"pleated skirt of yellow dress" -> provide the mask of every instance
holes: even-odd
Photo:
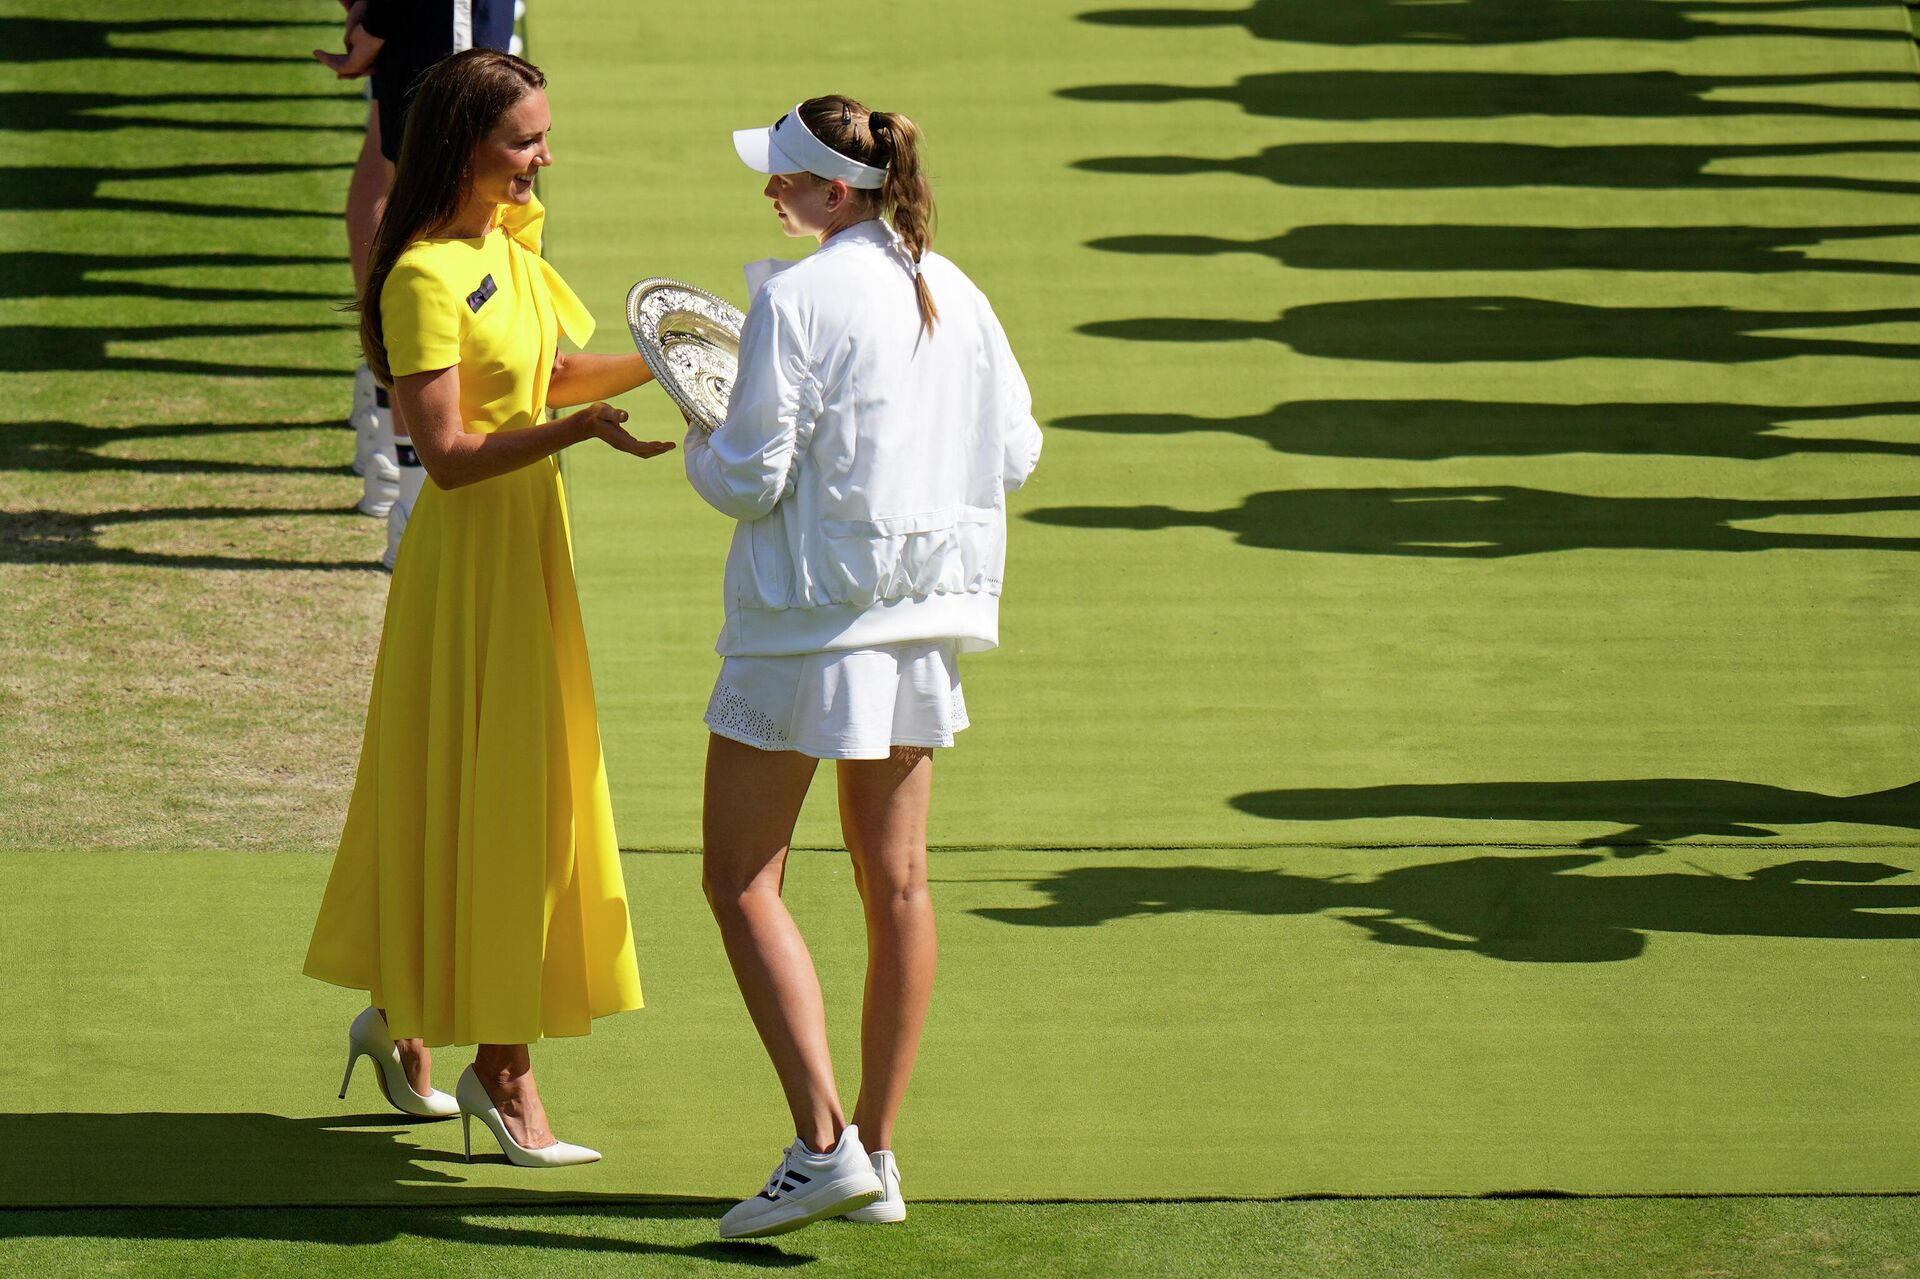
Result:
[[[431,1045],[526,1042],[589,1033],[593,1018],[641,1007],[642,1001],[573,571],[568,520],[558,467],[551,459],[453,491],[426,484],[409,523],[392,578],[355,789],[303,970],[321,980],[369,992],[396,1037],[422,1037]]]

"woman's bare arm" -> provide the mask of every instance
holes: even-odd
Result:
[[[500,433],[468,433],[460,412],[459,368],[455,367],[412,374],[395,379],[393,389],[416,452],[429,477],[441,489],[453,489],[511,472],[547,457],[570,445],[595,437],[636,457],[650,458],[674,449],[673,442],[636,440],[621,426],[628,413],[599,402],[554,421]]]
[[[558,408],[612,398],[652,380],[652,373],[639,354],[613,355],[581,353],[556,357],[547,395],[549,407]]]

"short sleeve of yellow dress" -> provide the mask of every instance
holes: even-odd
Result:
[[[558,469],[553,459],[448,492],[427,482],[408,523],[391,582],[355,788],[304,968],[312,977],[368,992],[397,1037],[422,1036],[430,1045],[523,1042],[589,1032],[592,1019],[642,1005],[573,571],[567,511]],[[539,251],[543,210],[501,205],[492,231],[477,239],[429,239],[408,246],[383,287],[380,312],[394,376],[459,365],[461,412],[469,432],[511,431],[539,422],[560,333],[584,345],[594,322]]]

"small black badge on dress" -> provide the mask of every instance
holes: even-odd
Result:
[[[466,301],[471,311],[476,312],[496,293],[496,286],[492,275],[488,274],[483,280],[478,288],[467,296]]]

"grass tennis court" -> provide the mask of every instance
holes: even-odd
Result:
[[[713,1244],[709,1217],[758,1179],[782,1120],[697,887],[698,776],[726,527],[664,466],[578,449],[568,459],[582,587],[649,1007],[539,1058],[555,1120],[610,1156],[535,1185],[497,1161],[465,1165],[454,1125],[407,1126],[331,1096],[347,1005],[297,968],[348,790],[385,583],[340,428],[352,355],[339,208],[363,107],[305,59],[335,19],[323,3],[103,5],[82,15],[22,0],[0,13],[0,143],[18,178],[1,207],[0,592],[14,637],[0,679],[0,967],[24,1059],[0,1139],[50,1160],[0,1160],[0,1268],[24,1273],[521,1270],[692,1274],[740,1263],[822,1272],[1397,1275],[1911,1273],[1920,1238],[1920,1052],[1920,803],[1913,772],[1918,307],[1920,83],[1900,6],[1515,0],[1467,5],[939,6],[861,18],[818,4],[685,9],[535,0],[529,44],[554,85],[551,255],[622,350],[624,289],[641,275],[675,275],[741,300],[740,262],[786,251],[724,135],[829,87],[914,115],[928,133],[946,251],[992,296],[1032,382],[1048,452],[1016,504],[1002,649],[964,668],[975,725],[939,767],[934,828],[944,967],[902,1141],[915,1215],[906,1233],[825,1229],[746,1249]],[[790,888],[826,981],[844,1084],[851,1082],[858,912],[841,858],[799,861]],[[646,391],[629,398],[644,436],[678,420]],[[803,842],[838,848],[830,805],[815,802]],[[980,1139],[984,1121],[1026,1143],[1012,1162]],[[1474,1199],[1540,1193],[1758,1198]]]

